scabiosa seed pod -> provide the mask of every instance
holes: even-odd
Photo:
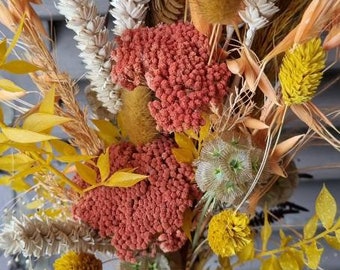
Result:
[[[260,149],[252,146],[250,136],[242,135],[247,138],[243,138],[239,137],[237,140],[225,141],[220,138],[216,138],[206,142],[202,149],[200,156],[194,163],[196,167],[195,179],[199,188],[203,191],[214,197],[218,202],[232,204],[238,199],[242,197],[245,194],[255,178],[259,170],[263,157],[263,151]],[[261,175],[260,180],[269,178],[268,177],[266,166],[263,174]]]

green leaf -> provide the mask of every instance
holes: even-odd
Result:
[[[46,131],[53,127],[60,125],[67,122],[71,120],[70,118],[62,117],[60,116],[43,113],[33,113],[26,118],[23,124],[23,128],[29,130],[36,132],[41,132]]]
[[[322,254],[324,250],[323,248],[318,249],[316,241],[313,241],[311,244],[307,245],[303,245],[302,248],[304,252],[307,259],[307,261],[306,263],[309,268],[314,270],[318,269],[319,264],[321,259]]]
[[[278,261],[277,257],[273,256],[263,262],[261,265],[261,266],[260,270],[280,270],[282,269],[279,263],[279,259]]]
[[[96,171],[88,166],[79,162],[78,162],[75,164],[77,172],[83,180],[87,183],[92,186],[97,184],[97,175]]]
[[[192,163],[194,159],[194,157],[192,153],[189,149],[177,148],[172,148],[171,150],[177,162],[182,163]]]
[[[17,85],[13,82],[9,80],[5,79],[0,79],[0,88],[1,88],[7,91],[14,92],[25,92],[25,89],[24,89]]]
[[[59,139],[57,137],[49,135],[39,133],[27,130],[16,128],[2,128],[2,131],[5,136],[10,140],[14,142],[23,143],[32,143],[50,140],[57,139]]]
[[[108,177],[110,173],[110,169],[109,154],[109,149],[107,149],[107,151],[99,156],[97,163],[97,167],[99,168],[101,179],[101,181],[105,181]]]
[[[21,170],[31,165],[36,161],[23,153],[14,153],[16,154],[11,154],[1,157],[0,158],[0,170],[6,171],[9,172],[13,172]]]
[[[303,229],[304,234],[304,238],[307,239],[308,239],[312,238],[315,234],[317,229],[318,221],[318,217],[319,216],[315,215],[310,218],[310,219],[305,225]]]
[[[121,137],[120,136],[118,128],[111,123],[111,122],[104,120],[92,120],[92,121],[98,129],[99,130],[97,133],[100,138],[105,142],[105,145],[109,146],[113,144],[118,142],[117,138]]]
[[[267,249],[267,247],[268,241],[272,233],[272,229],[268,221],[268,213],[267,208],[266,206],[264,210],[265,216],[265,218],[264,225],[261,230],[262,249],[262,251],[266,251]]]
[[[333,196],[329,193],[328,189],[324,185],[316,200],[315,206],[316,210],[316,214],[325,228],[330,229],[333,225],[337,210],[337,207],[336,202]]]
[[[5,71],[16,74],[25,74],[37,71],[41,69],[41,68],[35,65],[23,60],[14,60],[10,61],[1,65],[0,68]]]
[[[55,100],[55,90],[56,89],[52,88],[45,94],[45,96],[41,103],[40,102],[39,111],[41,113],[49,114],[53,115],[54,114]]]
[[[139,174],[121,171],[117,171],[117,172],[110,176],[108,180],[103,183],[104,186],[115,187],[130,187],[147,178],[149,176]]]
[[[340,242],[337,238],[337,237],[332,236],[328,235],[327,234],[324,238],[328,244],[328,245],[337,250],[340,250]]]
[[[253,259],[255,255],[254,241],[250,241],[241,251],[236,252],[236,256],[237,255],[240,262],[245,262]]]
[[[293,255],[292,257],[292,254],[288,252],[284,252],[279,258],[279,263],[282,269],[287,270],[300,270],[300,267],[297,261]],[[274,267],[273,269],[275,269]]]

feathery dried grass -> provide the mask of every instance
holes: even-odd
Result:
[[[149,6],[149,10],[147,16],[150,17],[150,18],[152,25],[156,25],[160,23],[164,23],[169,24],[174,23],[178,21],[183,18],[184,14],[185,2],[184,0],[155,0],[150,2]]]
[[[123,106],[121,110],[118,115],[120,127],[122,130],[123,134],[127,136],[131,142],[137,145],[143,144],[149,142],[156,137],[158,133],[156,129],[156,125],[155,121],[152,117],[148,109],[148,104],[151,100],[151,91],[147,87],[141,86],[137,86],[133,91],[123,90],[122,93]]]
[[[62,126],[65,132],[72,137],[72,143],[81,149],[85,153],[93,155],[99,153],[103,148],[103,144],[94,131],[90,129],[87,123],[87,114],[86,110],[82,111],[77,102],[75,96],[78,90],[75,84],[68,75],[59,71],[54,59],[46,46],[43,38],[34,22],[39,18],[35,20],[31,20],[27,18],[24,24],[24,29],[21,38],[28,48],[28,52],[25,56],[27,60],[43,68],[43,72],[30,73],[31,78],[43,94],[55,87],[57,97],[56,104],[56,111],[58,115],[68,117],[74,120]],[[15,15],[22,10],[17,10],[13,12],[2,1],[0,4],[0,21],[13,32],[16,32]],[[11,0],[15,9],[15,2],[21,2],[18,0]]]

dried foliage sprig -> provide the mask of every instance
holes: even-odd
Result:
[[[91,90],[97,92],[97,98],[110,113],[115,114],[120,110],[122,103],[120,97],[120,88],[113,84],[110,78],[111,63],[110,54],[113,48],[113,43],[109,41],[109,32],[105,25],[105,18],[98,15],[97,9],[93,1],[89,0],[80,0],[74,1],[60,0],[57,6],[61,14],[65,15],[67,22],[67,27],[73,30],[77,34],[74,38],[78,43],[77,47],[81,50],[80,56],[85,64],[85,68],[88,70],[87,77],[91,83]]]
[[[62,125],[63,129],[72,137],[72,142],[87,154],[95,154],[100,152],[103,147],[102,141],[98,137],[94,131],[90,129],[87,123],[87,114],[86,110],[82,110],[77,102],[75,97],[78,89],[68,74],[61,72],[56,65],[56,63],[48,49],[45,42],[44,37],[39,31],[40,28],[35,25],[32,20],[26,18],[24,25],[24,30],[20,37],[25,45],[27,46],[28,52],[25,56],[28,60],[38,66],[42,67],[43,71],[41,72],[29,73],[32,79],[43,94],[47,93],[51,88],[55,88],[60,103],[56,102],[57,114],[74,120],[73,123],[66,123]],[[11,1],[12,5],[6,5],[4,0],[0,2],[0,11],[1,15],[0,22],[13,32],[16,32],[16,19],[19,13],[23,18],[24,13],[20,13],[22,10],[16,8],[21,1],[15,0]],[[29,9],[30,3],[25,2]],[[36,20],[40,20],[37,16]]]
[[[114,21],[115,26],[113,30],[114,33],[119,36],[127,29],[135,29],[141,26],[144,22],[145,17],[147,12],[149,0],[112,0],[110,3],[112,7],[109,11],[115,20]]]
[[[156,25],[159,23],[174,23],[178,21],[182,18],[183,18],[185,5],[184,4],[185,0],[157,0],[153,1],[150,1],[150,11],[149,13],[153,24]]]
[[[71,220],[55,220],[48,218],[43,219],[37,215],[32,218],[24,215],[19,219],[13,217],[10,222],[6,224],[0,233],[0,248],[4,250],[6,255],[22,253],[26,256],[40,257],[45,255],[49,256],[62,253],[71,250],[78,252],[88,252],[93,253],[97,251],[102,252],[107,252],[114,253],[114,248],[110,243],[110,239],[103,239],[97,234],[95,230],[82,223]]]

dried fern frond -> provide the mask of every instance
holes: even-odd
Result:
[[[155,0],[150,2],[150,9],[148,13],[148,14],[151,18],[152,24],[156,25],[160,23],[165,23],[169,24],[174,23],[178,21],[183,18],[184,15],[185,1],[181,0]]]
[[[103,148],[103,143],[92,129],[90,129],[87,123],[87,112],[79,107],[75,97],[78,90],[75,84],[67,74],[60,72],[54,59],[45,44],[45,40],[33,23],[29,20],[25,20],[24,29],[20,38],[27,47],[28,51],[24,56],[29,61],[38,66],[43,67],[41,72],[30,73],[31,78],[43,94],[47,92],[52,88],[55,88],[57,97],[56,104],[56,111],[58,115],[67,117],[73,120],[72,123],[67,123],[63,125],[63,130],[72,137],[72,143],[81,149],[85,153],[93,155],[99,153]],[[15,22],[16,14],[22,10],[11,11],[1,0],[0,5],[0,22],[2,23],[13,32],[17,31]],[[15,0],[10,0],[14,3],[21,1]],[[13,9],[17,5],[13,5]]]
[[[55,220],[47,218],[41,219],[43,218],[37,216],[30,218],[24,215],[19,219],[13,217],[10,222],[6,223],[0,234],[0,249],[3,249],[6,255],[21,253],[25,256],[33,256],[38,258],[42,256],[49,256],[63,253],[69,250],[72,250],[76,252],[88,252],[93,253],[97,251],[102,252],[107,252],[114,253],[114,248],[110,243],[110,239],[102,239],[95,230],[82,223],[71,220]]]

